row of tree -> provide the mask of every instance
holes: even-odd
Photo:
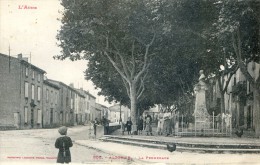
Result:
[[[133,123],[133,130],[136,130],[136,115],[154,104],[162,104],[169,107],[174,104],[175,109],[191,101],[193,86],[197,80],[199,70],[203,69],[208,78],[213,75],[218,78],[221,91],[221,111],[224,112],[224,93],[226,92],[228,83],[232,75],[239,67],[254,89],[255,109],[259,111],[254,115],[257,135],[260,136],[260,78],[256,79],[248,73],[247,65],[251,60],[259,63],[260,33],[260,2],[256,0],[196,0],[192,1],[186,0],[108,0],[79,0],[75,1],[67,0],[62,0],[61,4],[65,9],[60,12],[64,15],[61,20],[62,26],[57,36],[62,51],[61,55],[55,55],[55,59],[88,60],[88,66],[85,73],[86,79],[92,81],[96,87],[102,90],[98,93],[105,96],[108,101],[116,101],[131,107],[131,116]],[[227,83],[224,83],[224,77],[227,73],[230,77]]]

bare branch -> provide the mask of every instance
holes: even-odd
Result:
[[[149,66],[148,63],[148,59],[149,49],[152,44],[153,44],[155,37],[155,33],[153,37],[153,38],[149,44],[145,46],[147,47],[146,48],[144,58],[144,63],[141,71],[135,76],[134,80],[137,81],[140,77],[145,71],[146,69],[147,71],[147,66]]]
[[[227,88],[232,77],[234,75],[238,68],[238,65],[237,65],[234,70],[230,72],[228,79],[226,82],[225,86],[223,90],[225,93],[227,90]]]
[[[129,80],[119,68],[115,62],[109,55],[107,51],[104,51],[104,53],[108,58],[109,60],[117,71],[121,76],[121,77],[127,81],[129,83],[130,83]],[[109,44],[108,40],[109,40],[107,35],[106,40],[106,47],[108,50]]]
[[[143,84],[142,90],[137,97],[137,100],[139,100],[143,93],[145,89],[144,85]]]
[[[127,81],[122,78],[122,80],[126,88],[128,97],[130,98],[130,94],[129,89],[130,88],[128,83],[126,82]]]
[[[128,67],[127,66],[123,57],[116,45],[116,44],[111,41],[110,41],[116,50],[118,52],[116,54],[118,55],[121,61],[121,63],[123,67],[123,69],[127,78],[130,79],[130,75],[129,72],[130,72]]]
[[[239,67],[241,71],[246,78],[252,85],[255,89],[256,88],[256,84],[253,77],[252,77],[248,71],[247,66],[243,63],[241,55],[241,43],[239,30],[237,30],[237,39],[235,38],[235,36],[233,32],[232,38],[233,42],[231,43],[233,43],[233,47],[237,56],[237,59]],[[236,45],[236,40],[237,40],[237,46]]]

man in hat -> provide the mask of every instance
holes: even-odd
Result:
[[[58,131],[60,133],[61,137],[57,138],[55,143],[55,147],[59,149],[57,160],[57,163],[67,163],[71,162],[71,156],[69,148],[73,146],[72,141],[70,137],[66,136],[67,134],[67,127],[63,126],[59,128]]]

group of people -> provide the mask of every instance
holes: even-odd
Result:
[[[142,134],[143,130],[146,132],[146,135],[152,135],[152,117],[148,114],[146,114],[144,119],[143,120],[143,116],[139,116],[138,120],[137,121],[137,134],[140,135]],[[129,135],[133,133],[131,133],[132,129],[132,124],[133,126],[130,116],[125,124],[122,123],[122,131],[123,135],[126,127],[126,130],[128,134]]]
[[[174,129],[174,125],[173,118],[171,114],[172,113],[159,113],[157,120],[158,119],[157,131],[158,135],[163,135],[164,133],[167,137],[168,136],[171,134],[172,134],[172,130]],[[152,132],[152,116],[146,113],[144,119],[143,116],[139,116],[138,120],[137,121],[137,134],[140,135],[143,133],[143,130],[147,136],[149,135],[153,135]],[[133,126],[130,116],[125,124],[122,123],[122,129],[124,135],[124,133],[125,127],[128,134],[129,135],[130,135],[132,130],[132,124]]]
[[[63,126],[58,129],[59,134],[60,133],[61,137],[57,138],[55,143],[55,147],[59,150],[57,159],[57,163],[67,163],[71,162],[70,146],[71,147],[73,146],[71,138],[67,135],[67,127]],[[166,134],[166,136],[170,135],[172,128],[173,123],[172,122],[172,118],[170,114],[166,113],[160,113],[158,116],[158,125],[157,129],[158,135],[162,135],[164,131]],[[147,136],[148,135],[153,135],[152,132],[152,118],[149,114],[145,114],[145,115],[144,119],[143,116],[139,116],[137,123],[137,134],[141,135],[144,130]],[[110,121],[105,118],[101,119],[101,124],[104,125],[104,134],[108,134],[109,132],[109,122]],[[128,134],[131,134],[133,124],[130,117],[129,117],[126,123],[125,124]],[[97,118],[93,121],[94,133],[96,136],[96,129],[99,122],[98,122]]]

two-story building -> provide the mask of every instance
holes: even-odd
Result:
[[[69,86],[60,81],[52,80],[48,79],[48,81],[56,85],[60,88],[59,90],[59,94],[58,99],[59,97],[58,103],[58,107],[59,111],[57,115],[59,116],[57,117],[60,125],[74,125],[75,113],[75,105],[77,105],[77,103],[75,103],[75,98],[76,94],[81,95],[79,96],[84,97],[72,87]]]
[[[59,94],[60,90],[59,86],[53,83],[52,83],[46,79],[45,81],[44,79],[43,90],[43,127],[46,128],[51,127],[55,127],[59,125],[58,115],[60,111],[59,100]]]
[[[0,109],[1,113],[0,118],[0,125],[4,127],[10,127],[14,126],[17,128],[24,128],[22,129],[31,128],[42,128],[42,117],[43,103],[42,99],[43,95],[43,79],[45,71],[33,65],[28,62],[28,58],[23,58],[22,54],[19,54],[17,58],[2,54],[0,54],[0,90],[1,94],[0,101]]]

